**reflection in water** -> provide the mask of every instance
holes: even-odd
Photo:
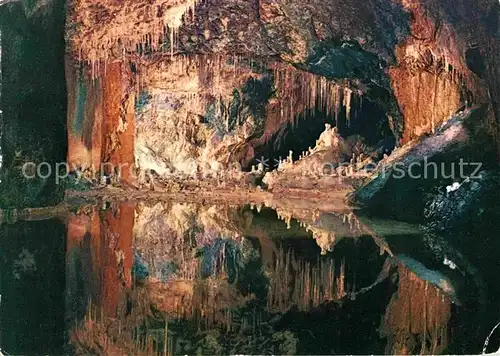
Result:
[[[363,234],[351,215],[312,215],[299,222],[292,222],[292,214],[281,212],[277,215],[286,223],[274,220],[268,211],[261,214],[249,209],[174,203],[162,203],[150,206],[143,204],[137,207],[122,204],[103,212],[94,207],[70,218],[68,225],[68,257],[68,297],[68,301],[85,306],[75,318],[80,321],[70,334],[79,352],[97,352],[103,348],[106,353],[166,351],[170,353],[192,353],[197,351],[244,352],[264,352],[260,345],[248,342],[250,338],[267,337],[267,352],[297,352],[299,344],[294,327],[285,329],[275,321],[285,314],[306,313],[330,302],[341,303],[347,296],[346,288],[355,289],[356,274],[349,264],[356,257],[346,248],[338,257],[333,253],[321,257],[344,237],[359,237]],[[403,342],[425,332],[415,326],[405,327],[413,306],[408,300],[414,296],[412,286],[405,282],[409,273],[401,265],[399,289],[388,306],[382,331],[389,341],[388,351],[416,351],[417,343]],[[370,255],[381,264],[385,258],[379,255],[375,244]],[[420,294],[423,303],[438,290],[428,283],[429,296]],[[78,280],[77,276],[83,276],[81,290],[70,286]],[[253,345],[254,349],[238,350],[243,344]],[[433,328],[429,326],[429,336],[433,336]],[[439,349],[425,349],[425,342],[421,352]],[[288,350],[279,350],[284,345],[288,345]],[[225,338],[236,344],[226,344]],[[271,232],[268,223],[274,226]],[[132,274],[135,283],[131,286]]]
[[[109,317],[116,317],[119,303],[125,290],[131,288],[132,249],[133,229],[135,209],[133,205],[122,204],[115,209],[111,209],[105,212],[100,212],[95,208],[91,208],[84,214],[70,216],[68,220],[66,271],[66,288],[68,317],[70,321],[76,317],[81,317],[89,300],[98,305],[105,315]]]
[[[60,344],[41,344],[38,352],[58,353],[66,337],[70,343],[65,352],[83,354],[164,354],[347,353],[437,354],[445,352],[453,335],[452,320],[454,295],[450,280],[405,257],[397,257],[383,239],[364,226],[351,214],[323,214],[299,211],[289,212],[247,207],[207,206],[179,203],[137,204],[121,203],[103,207],[87,206],[66,218],[67,237],[66,250],[66,303],[51,306],[65,316],[65,324],[60,318]],[[6,288],[4,281],[25,280],[27,275],[44,271],[43,260],[48,250],[26,251],[12,247],[9,235],[22,234],[24,246],[32,245],[29,239],[36,239],[38,222],[19,222],[2,226],[2,347],[18,353],[30,353],[35,348],[15,348],[9,340],[22,334],[20,325],[6,331],[5,320],[12,320],[3,305],[18,296],[18,290]]]
[[[270,274],[268,299],[267,304],[269,312],[276,313],[280,312],[283,313],[289,311],[292,307],[296,307],[299,311],[307,311],[329,301],[340,301],[345,295],[345,261],[340,264],[340,270],[336,271],[335,260],[331,259],[320,259],[315,264],[296,257],[294,251],[290,250],[287,253],[281,248],[276,259],[274,267]]]
[[[52,353],[61,354],[65,340],[64,325],[64,278],[65,226],[55,218],[44,221],[20,222],[13,224],[0,224],[0,348],[7,351],[11,354],[32,354],[36,355],[45,354],[49,349]]]
[[[423,354],[441,354],[448,345],[448,324],[451,314],[451,301],[443,292],[433,286],[427,281],[419,279],[416,275],[399,263],[398,270],[399,281],[397,293],[393,295],[387,308],[382,327],[382,334],[388,338],[386,353],[403,355],[416,353]]]

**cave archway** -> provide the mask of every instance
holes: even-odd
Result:
[[[337,127],[340,134],[343,138],[354,138],[350,141],[357,141],[362,140],[369,150],[377,151],[381,154],[389,153],[395,148],[396,140],[390,127],[386,113],[378,104],[370,100],[357,98],[353,103],[349,119],[347,119],[346,109],[342,108],[338,116],[336,117],[320,109],[305,112],[298,117],[295,123],[288,122],[264,144],[255,148],[255,154],[253,164],[258,164],[264,157],[270,168],[276,168],[278,160],[289,156],[289,151],[293,152],[293,159],[298,160],[303,151],[307,151],[309,147],[314,148],[318,139],[325,128],[325,124],[329,124],[333,127]]]

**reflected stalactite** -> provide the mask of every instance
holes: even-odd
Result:
[[[158,349],[159,333],[147,333],[143,337],[138,337],[134,331],[137,326],[136,322],[146,320],[145,316],[152,317],[148,314],[143,314],[138,319],[121,315],[116,318],[111,318],[105,315],[98,305],[91,304],[81,322],[71,329],[70,340],[74,347],[77,355],[97,354],[102,355],[145,355],[158,354],[160,350]]]
[[[270,272],[270,283],[267,303],[269,312],[285,312],[295,306],[301,311],[308,311],[319,306],[323,303],[333,301],[339,301],[346,295],[345,266],[345,261],[342,261],[338,266],[333,259],[319,259],[316,264],[304,260],[296,256],[292,250],[285,251],[280,248],[272,270]]]
[[[169,330],[166,338],[161,325],[189,325],[202,333],[217,330],[223,333],[247,333],[255,336],[271,319],[287,313],[301,313],[314,311],[333,302],[342,305],[359,302],[363,298],[345,298],[368,293],[389,276],[393,262],[388,259],[377,281],[371,286],[355,294],[357,274],[346,261],[348,254],[333,259],[331,255],[321,256],[303,228],[301,237],[317,254],[315,258],[306,258],[300,250],[279,239],[291,231],[282,222],[272,234],[263,216],[249,216],[249,210],[181,203],[160,203],[150,206],[143,203],[136,206],[120,205],[99,213],[95,208],[83,214],[71,216],[68,225],[68,291],[83,301],[77,323],[69,324],[73,342],[84,350],[104,348],[106,354],[154,352],[159,348],[175,349],[179,334]],[[399,288],[388,305],[381,329],[381,335],[388,340],[387,354],[441,353],[448,345],[448,324],[451,312],[451,302],[444,293],[396,261],[399,274]],[[304,225],[338,232],[340,237],[357,237],[361,232],[360,222],[350,215],[319,214],[309,211],[303,216],[315,220]],[[286,221],[299,213],[281,210],[278,215]],[[372,243],[370,252],[378,257],[378,246]],[[83,283],[78,281],[77,275],[83,276]],[[68,310],[75,310],[73,305],[68,304]],[[78,283],[86,290],[78,290]],[[162,343],[168,337],[168,346]],[[300,224],[290,222],[294,228]]]
[[[420,279],[410,270],[400,264],[398,266],[399,284],[397,292],[392,298],[387,308],[381,329],[383,336],[387,337],[388,341],[385,353],[405,355],[409,354],[440,354],[447,348],[449,340],[449,328],[448,324],[451,316],[451,301],[442,291],[427,281]]]
[[[134,231],[136,253],[149,272],[145,287],[149,299],[159,310],[170,318],[177,320],[182,319],[191,320],[205,326],[217,324],[230,328],[231,319],[229,309],[236,306],[242,306],[254,296],[243,296],[236,286],[241,260],[240,251],[245,248],[245,241],[240,233],[249,223],[249,216],[227,207],[217,206],[201,206],[196,204],[160,203],[153,206],[138,206]]]
[[[365,231],[366,227],[362,226],[360,222],[353,213],[343,214],[345,213],[335,213],[323,214],[318,211],[313,211],[312,214],[298,210],[294,211],[276,208],[278,219],[283,220],[287,225],[287,229],[291,229],[292,221],[296,220],[300,227],[305,228],[305,231],[311,233],[317,244],[321,249],[321,255],[325,255],[329,252],[333,252],[335,245],[344,238],[348,237],[356,240],[365,234],[371,236],[375,242],[381,249],[380,255],[386,252],[392,254],[386,245],[384,239],[370,232],[368,233]]]
[[[189,320],[193,321],[203,328],[208,328],[217,325],[222,326],[227,330],[232,330],[232,322],[234,318],[232,311],[236,308],[244,306],[249,301],[254,299],[253,295],[243,296],[234,285],[229,284],[227,280],[222,278],[210,278],[205,280],[200,279],[195,281],[181,280],[173,280],[166,283],[160,283],[152,284],[148,286],[150,302],[154,304],[157,309],[173,320]]]

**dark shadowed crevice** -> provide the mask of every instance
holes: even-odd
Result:
[[[264,144],[255,149],[255,159],[261,160],[263,156],[269,163],[276,162],[289,156],[289,151],[293,152],[293,159],[297,161],[303,152],[315,147],[316,143],[327,124],[337,128],[341,136],[353,143],[358,142],[367,148],[367,154],[377,150],[381,155],[385,153],[389,154],[394,149],[396,140],[391,130],[386,114],[379,105],[366,99],[362,102],[358,97],[353,107],[356,107],[349,120],[346,116],[346,109],[342,108],[337,118],[318,109],[300,115],[294,124],[288,122]],[[258,164],[257,160],[253,164]]]
[[[479,47],[472,47],[467,50],[465,54],[466,58],[467,65],[470,70],[483,79],[486,69],[484,61],[484,60]]]

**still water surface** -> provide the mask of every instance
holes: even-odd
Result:
[[[494,280],[500,268],[488,255],[488,249],[478,247],[470,253],[482,252],[482,259],[469,258],[447,241],[427,237],[415,226],[345,213],[323,213],[304,210],[290,212],[250,206],[206,206],[188,203],[122,203],[80,208],[62,217],[39,221],[11,221],[0,226],[1,303],[0,308],[0,346],[8,354],[328,354],[408,354],[481,353],[484,341],[496,320],[500,320],[500,296]],[[498,349],[498,337],[492,337],[490,349]]]

